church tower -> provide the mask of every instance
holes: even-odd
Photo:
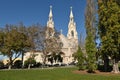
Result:
[[[74,18],[72,10],[72,6],[71,8],[70,14],[70,18],[68,26],[68,30],[67,37],[69,40],[73,39],[78,41],[78,35],[76,29],[76,23],[74,22]]]
[[[52,6],[50,6],[50,10],[48,18],[47,25],[46,38],[53,37],[55,32],[54,29],[54,24],[52,11]]]
[[[50,6],[49,18],[47,22],[47,27],[54,29],[54,24],[52,11],[52,6]]]

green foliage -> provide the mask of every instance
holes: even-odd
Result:
[[[118,6],[116,2],[114,1],[116,0],[110,0],[112,1],[102,2],[103,1],[99,2],[99,13],[98,11],[99,15],[99,33],[101,38],[102,44],[102,45],[101,49],[107,54],[113,58],[117,57],[117,53],[119,56],[119,51],[120,39],[120,35],[119,37],[120,33],[120,14],[119,16],[120,12],[120,6]]]
[[[13,64],[14,60],[20,56],[22,51],[25,50],[27,50],[29,47],[30,49],[31,43],[27,35],[19,31],[18,27],[17,27],[13,25],[6,25],[2,32],[0,34],[0,48],[1,54],[2,54],[8,57],[9,59],[9,66],[10,70]]]
[[[80,70],[84,70],[85,64],[84,66],[85,58],[82,51],[80,47],[79,46],[77,52],[73,55],[75,59],[75,60],[79,61],[77,63],[77,65],[79,69]]]
[[[27,58],[29,59],[24,62],[24,67],[29,67],[29,64],[31,66],[35,66],[36,64],[36,62],[34,58]]]
[[[2,47],[4,43],[4,34],[1,30],[0,32],[0,47]]]
[[[87,64],[88,72],[90,72],[90,73],[95,71],[96,69],[96,55],[95,57],[96,53],[96,43],[95,45],[96,41],[95,43],[96,31],[96,24],[95,26],[96,18],[96,11],[95,0],[87,0],[87,4],[85,16],[85,20],[86,34],[87,34],[86,39],[85,47],[87,55],[87,60],[86,58],[87,62],[88,66]]]
[[[4,68],[4,64],[1,60],[0,63],[0,69]]]
[[[119,50],[120,46],[120,9],[119,0],[110,0],[104,1],[100,0],[102,1],[99,0],[98,2],[98,6],[99,22],[99,28],[98,28],[101,41],[102,45],[101,47],[102,55],[106,55],[111,57],[111,60],[112,58],[115,62],[113,63],[118,63],[119,59],[120,61],[119,55],[120,57],[120,48]]]
[[[38,62],[37,61],[35,67],[42,67],[42,63]]]
[[[96,53],[96,46],[92,35],[90,33],[88,36],[87,34],[86,41],[86,47],[87,59],[86,59],[88,66],[87,64],[88,70],[88,72],[94,72],[96,69],[97,68],[96,63],[96,55],[95,57]]]
[[[22,66],[22,61],[20,60],[16,60],[14,63],[14,68],[21,68]]]

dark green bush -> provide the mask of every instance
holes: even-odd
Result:
[[[24,62],[24,67],[27,68],[30,64],[30,67],[35,67],[36,63],[37,62],[33,59],[35,58],[30,58]]]
[[[21,68],[22,66],[22,61],[20,60],[16,60],[14,63],[14,68]]]
[[[43,65],[39,62],[37,62],[35,66],[36,67],[41,67]]]
[[[4,64],[1,60],[0,62],[0,69],[3,69],[4,68]]]

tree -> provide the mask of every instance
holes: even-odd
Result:
[[[79,69],[80,70],[84,70],[84,66],[85,58],[82,51],[80,46],[79,45],[77,52],[73,54],[73,55],[75,59],[75,60],[79,61],[77,63],[77,65]]]
[[[47,27],[45,30],[46,34],[45,32],[45,36],[44,40],[45,38],[44,42],[44,46],[43,50],[44,56],[44,63],[45,65],[47,55],[49,54],[53,57],[55,56],[52,54],[56,54],[55,55],[60,53],[61,52],[62,44],[59,37],[59,32],[58,32],[55,30],[51,28]]]
[[[27,34],[28,34],[27,31],[27,29],[21,21],[18,26],[18,31],[26,35],[27,35],[27,37],[29,38]],[[21,51],[21,54],[22,58],[21,56],[22,64],[22,69],[24,67],[23,62],[24,53],[28,51],[28,47],[31,47],[30,45],[28,46],[27,45],[25,49],[24,47]],[[29,43],[32,43],[30,39],[28,39],[28,44]]]
[[[101,49],[103,53],[103,55],[109,56],[113,61],[113,71],[114,73],[118,73],[119,71],[118,64],[120,53],[120,49],[119,51],[120,45],[120,35],[119,37],[120,33],[120,6],[118,2],[120,1],[118,0],[108,0],[102,1],[102,0],[100,1],[98,0],[98,6],[99,22],[99,32],[101,40],[102,45],[101,48]]]
[[[86,41],[86,47],[85,45],[86,49],[87,57],[86,61],[87,59],[88,68],[88,72],[92,73],[91,72],[93,73],[94,71],[95,73],[96,67],[97,69],[96,64],[96,54],[97,50],[96,52],[96,47],[95,43],[93,39],[93,37],[90,33],[88,36],[87,34]]]
[[[1,37],[1,42],[3,43],[0,43],[1,44],[0,49],[0,50],[2,54],[7,56],[9,59],[9,68],[10,70],[12,66],[15,59],[19,57],[21,54],[21,50],[23,50],[26,46],[30,46],[30,44],[26,35],[25,34],[18,31],[16,26],[12,25],[6,25],[6,27],[3,33],[4,35],[5,36]]]
[[[55,53],[56,54],[60,52],[61,48],[61,44],[59,36],[59,32],[58,32],[55,30],[51,28],[47,27],[43,27],[38,24],[34,24],[36,25],[33,25],[29,27],[28,28],[28,32],[27,30],[28,36],[29,36],[31,41],[33,42],[33,47],[32,45],[31,50],[35,51],[33,50],[35,50],[44,52],[43,53],[42,57],[43,59],[43,64],[46,64],[46,62],[48,54],[51,54],[52,57],[54,57],[53,54]]]
[[[84,70],[85,68],[85,64],[84,66],[86,55],[84,49],[84,40],[82,36],[82,32],[80,35],[80,37],[79,41],[80,39],[77,51],[73,54],[73,56],[75,60],[76,62],[77,60],[77,65],[79,69],[80,70]]]
[[[89,72],[94,72],[96,69],[96,55],[95,57],[96,51],[96,43],[95,45],[96,41],[95,43],[96,31],[96,27],[95,23],[96,19],[96,8],[95,3],[96,5],[95,0],[87,0],[87,5],[85,15],[85,21],[86,35],[87,33],[85,45],[87,56],[88,71]]]
[[[38,51],[42,51],[43,53],[42,57],[43,59],[43,63],[47,62],[46,61],[46,58],[48,53],[45,49],[46,45],[45,47],[46,33],[46,27],[43,27],[39,24],[35,24],[33,25],[28,27],[27,30],[27,34],[32,42],[33,44],[32,48],[31,46],[31,51],[36,51],[34,50]]]
[[[28,67],[29,70],[31,67],[36,65],[36,63],[35,59],[34,59],[36,55],[35,56],[34,52],[30,52],[32,53],[28,59],[24,62],[24,66],[27,67]]]

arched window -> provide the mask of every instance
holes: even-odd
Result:
[[[72,37],[74,37],[74,32],[72,30],[71,33]]]

